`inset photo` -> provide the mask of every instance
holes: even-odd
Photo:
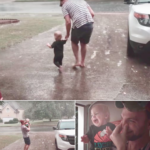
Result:
[[[0,150],[56,150],[60,149],[65,150],[75,150],[75,106],[74,101],[27,101],[1,101],[0,104]]]
[[[95,101],[76,101],[76,133],[77,139],[76,146],[76,150],[138,150],[136,149],[142,150],[146,150],[150,149],[150,131],[149,133],[150,127],[150,101]]]

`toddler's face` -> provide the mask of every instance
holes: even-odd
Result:
[[[105,114],[101,111],[103,110],[100,110],[101,108],[97,106],[94,106],[91,110],[91,118],[92,122],[95,126],[100,127],[102,125],[106,124],[107,123]]]

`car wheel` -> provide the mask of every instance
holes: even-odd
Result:
[[[127,56],[130,57],[134,57],[135,55],[135,54],[132,47],[130,43],[129,32],[128,34],[127,47]]]
[[[58,147],[56,139],[55,138],[55,142],[56,150],[60,150]]]

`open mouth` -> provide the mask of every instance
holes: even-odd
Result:
[[[99,122],[97,121],[99,120],[95,119],[92,121],[96,124]]]

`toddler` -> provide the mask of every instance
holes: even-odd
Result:
[[[90,126],[89,130],[85,135],[81,137],[81,141],[85,143],[91,142],[91,149],[89,150],[111,150],[113,146],[113,144],[111,140],[107,131],[108,131],[108,127],[113,131],[115,127],[115,125],[109,122],[110,118],[110,114],[109,110],[107,106],[103,104],[96,104],[92,106],[91,111],[91,120],[93,125]]]
[[[59,68],[60,74],[62,71],[62,67],[63,53],[63,46],[66,42],[68,40],[62,40],[62,35],[60,31],[56,31],[54,34],[54,36],[55,40],[52,44],[51,46],[48,42],[47,45],[49,48],[54,48],[54,64]]]
[[[26,120],[25,118],[25,126],[28,127],[29,127],[30,123],[29,121],[31,120],[27,118]]]

